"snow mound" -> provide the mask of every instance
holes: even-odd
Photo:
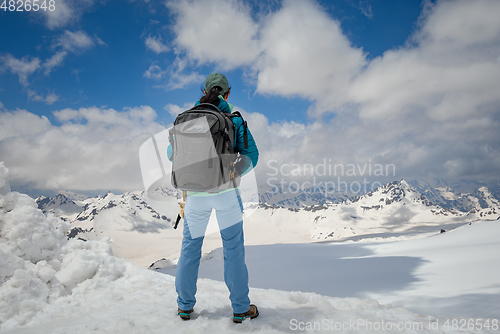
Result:
[[[15,324],[23,324],[30,320],[36,313],[41,311],[52,301],[62,296],[68,295],[80,283],[89,279],[111,281],[123,276],[130,263],[112,256],[110,245],[104,241],[84,242],[80,240],[67,240],[65,235],[70,225],[52,216],[46,217],[33,199],[26,195],[15,192],[10,192],[0,197],[0,325],[11,326]]]

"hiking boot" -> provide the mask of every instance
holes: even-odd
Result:
[[[182,310],[178,308],[178,315],[179,315],[181,319],[186,320],[190,320],[191,314],[193,311],[193,309],[186,311]]]
[[[243,313],[233,313],[233,322],[236,323],[241,323],[247,318],[253,319],[257,317],[259,314],[259,312],[257,308],[254,304],[251,304],[249,309],[247,312]]]

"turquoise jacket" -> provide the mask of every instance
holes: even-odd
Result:
[[[233,147],[236,152],[240,153],[241,160],[236,165],[236,172],[241,175],[245,175],[257,165],[259,154],[257,146],[248,126],[247,128],[248,147],[244,149],[244,128],[243,119],[240,117],[233,117],[233,123],[235,126],[235,140],[233,144]],[[231,107],[225,100],[221,99],[218,107],[222,112],[231,113]],[[167,151],[167,156],[171,161],[172,151],[170,144]],[[195,105],[195,106],[199,104],[199,100]]]

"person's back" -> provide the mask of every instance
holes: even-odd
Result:
[[[215,209],[217,219],[223,243],[224,261],[224,280],[230,292],[230,298],[233,310],[233,321],[240,324],[244,319],[257,317],[259,313],[256,305],[250,304],[248,282],[248,273],[245,261],[242,212],[243,207],[237,186],[215,193],[188,191],[184,212],[184,225],[181,255],[178,262],[176,277],[176,285],[178,308],[178,315],[185,320],[189,320],[195,304],[196,285],[204,235],[212,210]],[[259,152],[252,135],[246,124],[241,117],[232,117],[235,128],[235,135],[233,147],[239,158],[234,166],[235,173],[242,176],[249,172],[257,164]],[[218,72],[207,77],[205,84],[205,94],[196,104],[209,103],[218,107],[221,112],[230,114],[232,107],[227,101],[230,91],[229,85],[226,77]]]

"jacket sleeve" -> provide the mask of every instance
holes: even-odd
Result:
[[[240,160],[235,164],[236,173],[243,176],[249,172],[257,165],[259,154],[258,148],[249,128],[247,126],[247,132],[248,146],[245,150],[244,143],[244,135],[245,125],[241,117],[235,117],[233,121],[235,128],[235,148],[236,152],[240,153]]]

